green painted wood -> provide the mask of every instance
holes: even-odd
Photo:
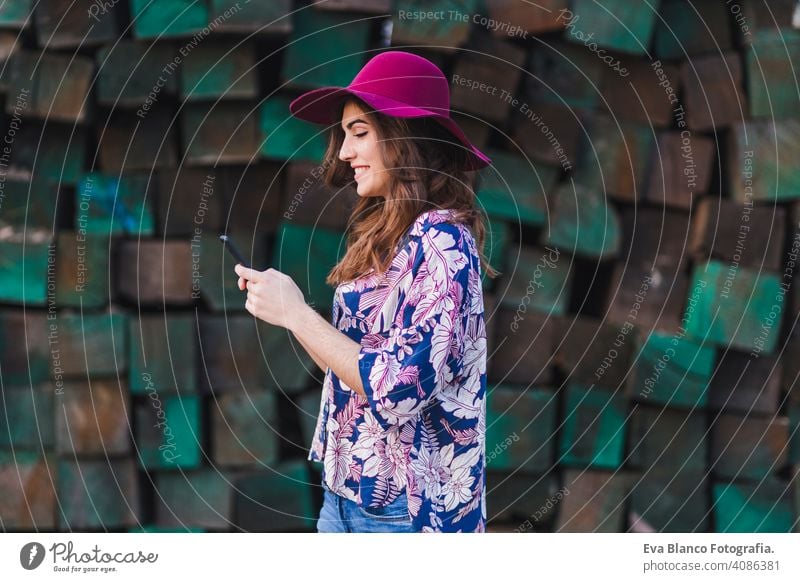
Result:
[[[420,45],[431,45],[442,51],[453,50],[467,42],[471,28],[471,16],[480,11],[479,0],[438,0],[434,3],[418,0],[395,0],[393,13],[392,44],[397,46]],[[401,17],[401,11],[405,14],[434,13],[433,17],[422,18],[411,16]]]
[[[130,11],[134,37],[138,39],[161,38],[191,36],[201,32],[209,22],[208,8],[205,2],[197,2],[193,0],[163,0],[157,3],[146,0],[130,0]]]
[[[5,2],[0,5],[0,25],[4,28],[12,28],[17,30],[27,28],[33,20],[32,13],[34,4],[32,0],[20,0],[13,2]]]
[[[228,40],[224,41],[207,41],[200,45],[185,57],[179,70],[181,89],[180,95],[183,100],[190,101],[243,98],[241,99],[253,99],[258,97],[258,85],[255,52],[253,43]]]
[[[244,476],[236,481],[237,492],[235,502],[235,524],[246,532],[262,532],[315,531],[319,515],[314,499],[316,486],[305,461],[298,460],[284,462],[269,468]]]
[[[667,464],[649,467],[639,475],[632,476],[632,487],[629,501],[628,531],[648,533],[655,532],[671,533],[686,532],[707,532],[709,527],[709,480],[703,475],[675,474],[672,461]]]
[[[608,0],[600,4],[592,0],[574,0],[572,4],[572,14],[566,12],[563,19],[568,20],[564,37],[573,42],[582,44],[594,42],[598,46],[633,54],[648,54],[657,18],[656,10],[647,6],[641,6],[632,11],[627,0]],[[595,33],[591,39],[587,38],[591,33]]]
[[[154,179],[145,173],[130,173],[121,175],[110,175],[97,172],[86,173],[80,180],[76,192],[75,229],[107,236],[122,234],[145,237],[155,235],[155,202]]]
[[[494,328],[492,334],[487,330],[489,345],[502,346],[501,350],[491,350],[487,362],[488,380],[491,382],[516,384],[524,386],[534,383],[539,384],[549,384],[553,382],[554,320],[541,313],[519,310],[498,309],[491,324]],[[490,309],[486,313],[493,313]]]
[[[626,390],[627,395],[634,401],[655,405],[662,405],[677,409],[703,409],[708,405],[709,387],[714,368],[716,354],[714,348],[677,334],[658,331],[652,331],[646,337],[640,336],[635,339],[636,348],[633,357],[635,368],[630,375]]]
[[[289,34],[293,28],[291,14],[294,8],[291,0],[250,0],[246,3],[242,3],[241,0],[209,0],[210,21],[219,23],[216,29],[222,32],[234,32],[238,33],[251,32],[274,34]]]
[[[195,317],[187,314],[169,313],[159,313],[155,314],[141,313],[139,317],[131,317],[129,327],[130,365],[128,381],[132,395],[149,395],[154,392],[163,397],[176,394],[187,395],[196,391],[197,377],[197,326]]]
[[[325,128],[318,125],[305,122],[290,115],[289,106],[291,99],[282,95],[276,95],[264,102],[260,109],[261,149],[261,155],[267,158],[281,160],[321,162],[324,156],[327,142],[324,134]]]
[[[199,251],[193,249],[189,241],[179,240],[142,239],[138,240],[122,240],[116,257],[118,262],[116,288],[120,297],[138,305],[189,305],[195,301],[193,286],[196,280],[203,276],[194,261],[199,255]]]
[[[9,174],[18,172],[24,175],[31,174],[34,178],[50,180],[61,185],[75,185],[84,171],[84,161],[86,157],[87,140],[86,129],[81,126],[49,120],[45,123],[35,120],[25,120],[17,131],[8,133],[9,139],[13,140],[9,170]]]
[[[55,444],[54,431],[54,397],[55,385],[49,383],[13,388],[4,384],[0,395],[0,448],[13,449],[17,452],[24,450],[51,450]]]
[[[186,104],[181,112],[182,149],[185,153],[185,163],[192,165],[208,164],[206,165],[241,163],[250,163],[257,156],[261,143],[261,138],[258,127],[258,109],[254,103],[244,102],[217,101],[212,103],[194,103]]]
[[[606,65],[583,47],[570,43],[556,40],[546,45],[539,45],[535,51],[531,51],[529,64],[526,68],[531,74],[524,77],[525,90],[530,97],[528,107],[535,111],[536,107],[534,103],[546,103],[591,111],[600,103],[598,87],[600,88]]]
[[[685,106],[687,127],[693,131],[711,131],[716,128],[727,127],[741,121],[746,112],[746,101],[742,88],[744,82],[740,55],[736,52],[730,52],[693,58],[690,62],[683,63],[681,69],[682,99]]]
[[[630,475],[626,473],[599,471],[590,471],[569,469],[564,471],[563,476],[564,484],[555,498],[558,519],[555,525],[555,531],[561,533],[617,533],[623,531],[625,500],[628,494]]]
[[[0,280],[4,282],[0,287],[0,302],[19,304],[30,306],[44,306],[48,299],[48,269],[52,269],[54,280],[55,274],[56,246],[51,244],[50,233],[45,230],[18,229],[9,228],[0,231]]]
[[[365,63],[365,52],[368,48],[371,25],[369,20],[353,19],[350,15],[312,10],[300,10],[293,14],[294,28],[288,40],[280,78],[289,85],[296,87],[347,86]]]
[[[35,13],[37,44],[48,49],[72,49],[94,45],[108,41],[113,41],[117,34],[117,15],[110,3],[104,4],[95,0],[57,0],[49,2],[37,4]]]
[[[177,127],[179,123],[171,105],[158,101],[148,110],[142,110],[142,116],[132,115],[127,111],[113,109],[107,119],[98,120],[97,126],[103,128],[98,137],[99,145],[98,149],[101,171],[110,175],[138,171],[149,172],[166,168],[172,168],[178,166],[177,145]]]
[[[13,226],[54,230],[59,199],[64,195],[59,192],[58,183],[45,179],[28,180],[7,176],[3,186],[2,210],[0,214],[0,223],[9,224]]]
[[[709,392],[709,407],[713,410],[719,410],[744,414],[759,413],[773,416],[777,414],[781,403],[780,392],[780,382],[781,370],[792,357],[787,350],[780,359],[776,356],[762,356],[755,358],[748,354],[731,350],[722,350],[719,354],[719,363],[711,381]]]
[[[546,195],[554,186],[559,176],[559,169],[526,160],[523,156],[497,150],[491,150],[486,153],[492,160],[492,166],[482,171],[482,179],[477,192],[478,200],[486,214],[491,218],[534,226],[543,225],[547,218]]]
[[[145,103],[152,91],[158,100],[176,95],[179,75],[173,69],[174,58],[182,59],[173,43],[165,42],[143,42],[120,38],[117,43],[101,47],[96,53],[97,75],[95,93],[99,104],[111,107],[139,107]]]
[[[512,238],[511,233],[511,229],[507,223],[503,221],[495,219],[487,219],[485,223],[486,230],[483,251],[491,266],[501,273],[501,276],[505,274],[505,266],[508,246]],[[493,285],[492,280],[485,276],[482,281],[482,286],[485,291]]]
[[[0,490],[4,491],[0,498],[0,518],[4,531],[51,531],[55,529],[56,509],[56,485],[54,477],[56,469],[53,457],[49,455],[43,455],[39,452],[30,452],[5,449],[0,449]]]
[[[55,302],[60,307],[101,308],[108,304],[109,298],[110,239],[106,236],[85,236],[79,232],[62,231],[58,233],[56,264],[56,285]]]
[[[218,468],[203,468],[197,471],[183,473],[159,472],[155,474],[155,486],[157,493],[155,526],[163,527],[195,527],[207,530],[220,531],[228,530],[233,520],[234,495],[232,475]]]
[[[487,469],[494,471],[518,471],[536,474],[548,471],[553,466],[553,452],[555,448],[555,440],[554,436],[557,412],[557,402],[553,390],[548,388],[536,388],[523,391],[508,386],[498,385],[491,389],[487,398],[486,437],[486,457]]]
[[[691,412],[665,409],[661,407],[637,406],[633,411],[630,421],[626,460],[630,466],[644,470],[653,465],[670,465],[676,474],[705,475],[708,444],[706,436],[706,421],[701,411]]]
[[[128,317],[126,313],[116,310],[105,313],[80,313],[76,311],[58,313],[56,335],[58,342],[62,372],[65,377],[76,376],[80,378],[125,375],[128,365],[128,349],[127,345],[128,325]]]
[[[552,315],[562,315],[566,313],[570,291],[570,264],[569,257],[550,247],[522,247],[518,256],[509,256],[506,273],[498,283],[498,292],[502,295],[501,304],[504,308],[512,310],[528,308]]]
[[[657,59],[672,60],[681,60],[694,55],[728,50],[732,48],[732,39],[729,7],[715,0],[696,0],[690,3],[683,0],[665,0],[659,7],[659,17],[656,22],[653,43],[653,50]]]
[[[728,173],[728,182],[733,199],[743,202],[748,200],[777,202],[796,199],[800,194],[800,168],[791,161],[796,160],[800,154],[800,119],[782,119],[778,122],[772,121],[753,121],[734,124],[729,139],[728,162],[733,170]]]
[[[745,61],[749,110],[752,117],[778,118],[797,117],[800,106],[800,100],[794,80],[795,65],[800,59],[800,31],[786,28],[761,31],[756,35],[747,49]]]
[[[255,392],[263,389],[267,376],[266,364],[264,358],[254,347],[259,345],[267,324],[256,319],[248,313],[240,314],[201,314],[199,325],[200,357],[204,370],[200,375],[201,386],[204,392],[213,392],[217,394],[242,391]]]
[[[69,458],[58,459],[57,475],[59,510],[59,530],[64,531],[102,530],[128,528],[141,521],[140,495],[135,463],[129,459],[76,460]]]
[[[136,442],[139,455],[139,466],[149,471],[174,471],[199,469],[203,458],[202,447],[204,431],[201,398],[197,395],[163,396],[156,391],[148,391],[148,398],[137,404],[135,409],[136,427]]]
[[[272,267],[289,275],[303,292],[307,303],[320,310],[328,310],[332,304],[334,291],[325,281],[329,272],[345,254],[345,235],[339,232],[293,224],[287,221],[283,221],[276,236],[273,252]]]
[[[777,344],[782,313],[784,308],[783,294],[779,275],[756,271],[742,267],[736,269],[725,263],[712,260],[706,263],[696,264],[693,270],[684,316],[686,332],[690,337],[722,347],[729,346],[745,351],[754,350],[765,355],[772,354]]]
[[[599,387],[590,388],[576,382],[571,382],[566,386],[565,405],[565,415],[559,442],[558,463],[563,466],[575,466],[602,469],[618,469],[622,463],[626,431],[625,418],[627,414],[627,403],[624,396]]]
[[[793,517],[791,490],[787,483],[772,478],[762,479],[754,483],[714,483],[712,489],[713,499],[714,531],[728,533],[775,533],[792,531]]]
[[[56,404],[55,426],[56,440],[56,450],[60,455],[81,457],[86,456],[102,457],[128,454],[132,450],[131,443],[132,424],[129,420],[130,398],[127,386],[124,380],[120,383],[113,379],[93,379],[89,381],[79,380],[66,382]]]
[[[789,421],[786,416],[778,416],[771,418],[746,417],[733,414],[721,414],[711,420],[711,453],[710,462],[713,473],[718,477],[734,479],[762,479],[766,476],[776,474],[784,467],[788,457]]]
[[[252,390],[247,392],[224,394],[218,397],[211,407],[212,457],[215,464],[224,467],[246,467],[269,466],[277,461],[279,444],[278,439],[279,430],[276,397],[272,391]]]
[[[502,473],[488,472],[486,476],[487,484],[487,513],[490,522],[510,522],[519,527],[521,531],[530,531],[536,528],[544,528],[554,518],[555,512],[551,511],[542,512],[537,520],[537,514],[558,491],[555,472],[544,475],[528,475],[520,473]],[[529,520],[532,528],[527,530],[526,522]]]
[[[5,110],[8,115],[18,115],[56,121],[73,122],[81,122],[86,120],[86,104],[95,64],[91,58],[75,55],[68,56],[36,51],[18,50],[13,52],[7,65],[9,69],[8,81],[10,98],[6,100]]]
[[[603,191],[574,183],[564,183],[556,190],[554,198],[554,212],[549,223],[550,227],[543,235],[544,242],[565,252],[595,259],[605,259],[614,257],[620,252],[621,240],[621,226],[615,208],[606,203]]]
[[[11,309],[1,309],[0,314],[0,366],[2,370],[3,388],[28,387],[46,382],[50,379],[50,368],[51,352],[47,337],[58,322],[47,319],[47,312],[43,311]]]
[[[238,289],[238,277],[234,271],[235,261],[228,251],[223,247],[216,233],[204,233],[199,237],[193,237],[193,252],[199,248],[199,272],[203,275],[199,279],[199,288],[193,287],[193,295],[201,297],[211,311],[245,311],[246,293]],[[263,270],[267,268],[266,253],[266,245],[263,237],[232,234],[233,241],[253,267]]]

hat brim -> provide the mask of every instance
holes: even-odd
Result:
[[[333,117],[337,106],[350,95],[357,97],[370,105],[373,109],[389,116],[406,118],[431,117],[443,126],[466,147],[469,154],[466,170],[474,171],[491,165],[491,160],[471,143],[456,122],[449,117],[449,111],[440,112],[411,106],[384,96],[345,87],[324,87],[306,92],[293,100],[289,106],[291,114],[300,119],[314,123],[330,126],[340,122]]]

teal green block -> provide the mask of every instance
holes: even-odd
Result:
[[[622,463],[626,431],[625,420],[627,413],[627,402],[624,395],[595,387],[591,388],[580,384],[570,383],[566,390],[565,417],[563,423],[559,449],[560,458],[559,463],[566,466],[590,467],[596,469],[618,469]]]
[[[229,529],[233,520],[234,483],[233,476],[217,467],[205,467],[196,471],[176,473],[170,472],[158,472],[155,479],[156,499],[156,526],[173,528],[193,527],[217,531],[225,531]]]
[[[251,32],[278,34],[289,34],[292,29],[292,0],[249,0],[245,3],[240,0],[209,0],[210,21],[220,18],[224,18],[219,27],[220,32],[234,32],[238,33]]]
[[[477,193],[479,203],[484,211],[490,218],[534,226],[545,224],[547,213],[546,195],[554,186],[561,171],[557,168],[527,161],[523,156],[497,150],[491,150],[486,153],[493,161],[492,166],[481,171],[482,180]]]
[[[160,86],[159,99],[167,96],[174,97],[177,92],[178,73],[166,74],[164,68],[182,57],[177,51],[177,47],[161,42],[148,43],[122,38],[118,42],[99,48],[96,55],[97,70],[96,85],[96,94],[98,103],[112,108],[127,107],[138,107],[144,104],[156,86]]]
[[[33,0],[8,0],[0,4],[0,26],[6,28],[21,29],[29,26],[29,21],[33,20],[32,16]]]
[[[127,339],[129,322],[127,313],[120,311],[100,313],[81,313],[73,309],[68,312],[59,312],[56,322],[60,363],[64,376],[93,377],[126,375],[128,367],[128,354]]]
[[[76,531],[128,528],[141,521],[140,496],[137,473],[132,459],[106,459],[90,460],[65,457],[59,459],[55,477],[58,488],[58,508],[59,530],[64,531]]]
[[[59,195],[59,190],[57,182],[39,179],[33,180],[6,177],[2,191],[3,195],[0,213],[0,220],[5,224],[22,227],[55,230],[56,211]]]
[[[795,78],[797,64],[800,60],[800,31],[785,28],[777,30],[769,29],[758,31],[746,50],[747,89],[748,100],[751,116],[756,117],[778,118],[797,117],[800,112],[800,99]]]
[[[800,165],[794,162],[800,157],[800,140],[796,139],[800,132],[800,118],[776,120],[761,120],[738,123],[732,126],[729,137],[729,159],[740,165],[741,170],[728,172],[728,179],[733,198],[738,202],[761,201],[772,203],[793,200],[800,197]]]
[[[30,171],[33,179],[47,180],[62,185],[76,185],[82,173],[86,156],[86,129],[72,124],[49,121],[44,125],[37,121],[26,120],[15,135],[11,156],[11,166],[24,171]]]
[[[729,22],[729,8],[722,2],[715,0],[694,0],[690,3],[683,0],[664,0],[658,8],[660,16],[655,25],[653,48],[656,59],[673,60],[682,60],[690,56],[707,52],[709,47],[718,46],[715,50],[724,51],[730,50],[732,43]],[[648,10],[643,4],[641,9]]]
[[[139,456],[139,463],[145,470],[170,471],[188,470],[199,468],[203,458],[201,448],[203,436],[202,407],[201,398],[197,395],[180,395],[145,399],[136,410]]]
[[[75,231],[83,229],[88,233],[96,233],[108,236],[124,234],[144,237],[153,236],[155,232],[155,221],[153,196],[152,192],[148,193],[148,174],[106,175],[98,173],[88,173],[81,178],[76,193]]]
[[[632,6],[629,0],[605,0],[601,3],[594,0],[573,0],[572,5],[572,19],[567,21],[565,36],[569,41],[583,44],[587,42],[622,52],[644,55],[648,53],[657,18],[657,6],[638,5]],[[587,38],[593,34],[592,39]]]
[[[231,99],[241,98],[245,99],[257,97],[258,91],[256,59],[253,45],[238,40],[223,42],[206,42],[190,52],[184,60],[180,69],[181,97],[185,100],[216,100],[220,98]]]
[[[0,394],[0,448],[12,448],[16,451],[23,450],[48,450],[55,446],[54,429],[54,385],[48,383],[44,385],[14,388],[4,385],[3,390]]]
[[[327,144],[326,130],[323,126],[305,122],[291,115],[289,111],[290,98],[283,96],[276,96],[266,100],[261,106],[259,124],[261,132],[261,155],[266,158],[281,160],[320,162],[324,156]]]
[[[770,478],[766,478],[759,483],[715,483],[712,488],[715,531],[727,533],[788,533],[792,531],[793,521],[793,513],[791,497],[791,487],[787,483]]]
[[[187,394],[196,391],[197,375],[196,369],[197,337],[196,320],[193,315],[172,313],[166,316],[162,314],[143,314],[138,318],[131,318],[129,324],[130,363],[129,376],[129,387],[132,395],[146,395],[154,391],[161,395]]]
[[[555,194],[554,206],[555,210],[550,222],[550,229],[542,234],[546,243],[569,253],[590,258],[605,259],[617,256],[621,246],[622,232],[619,218],[615,209],[606,202],[603,191],[569,182],[562,185]]]
[[[784,289],[777,274],[755,271],[741,267],[730,269],[728,264],[718,261],[710,261],[694,266],[684,317],[684,324],[687,334],[699,341],[706,341],[722,347],[728,346],[745,351],[753,351],[767,355],[773,353],[779,338],[781,317],[784,309]]]
[[[364,64],[371,28],[369,19],[357,19],[348,14],[305,9],[294,12],[294,29],[287,44],[282,74],[282,79],[292,86],[311,88],[326,86],[347,86]]]
[[[539,247],[533,248],[523,246],[518,257],[515,253],[508,257],[508,268],[498,284],[502,307],[513,311],[530,309],[553,315],[564,315],[567,310],[571,284],[571,258],[555,249]]]
[[[208,11],[206,1],[190,0],[131,0],[130,7],[133,26],[133,35],[138,39],[166,38],[173,37],[190,36],[200,32],[209,22]]]
[[[27,240],[23,239],[22,232],[12,233],[10,237],[0,237],[0,302],[19,304],[44,306],[47,302],[48,266],[52,263],[53,283],[55,279],[56,246],[50,244],[49,234],[44,231],[32,232],[28,230]]]
[[[716,350],[712,346],[704,345],[690,338],[658,331],[654,331],[645,339],[640,336],[637,339],[636,370],[631,374],[628,389],[629,396],[637,401],[668,406],[672,408],[706,408],[708,401],[708,388],[714,368]]]
[[[483,15],[488,13],[480,0],[438,0],[434,3],[424,0],[393,0],[392,43],[399,46],[432,45],[445,52],[466,43],[472,27],[472,16]],[[427,14],[433,10],[441,16],[423,18],[405,17],[400,19],[400,11],[413,14]]]
[[[282,222],[276,237],[272,264],[274,268],[290,276],[303,292],[307,303],[310,303],[320,310],[328,310],[332,305],[334,289],[325,282],[328,274],[344,255],[346,244],[346,234],[328,230]]]
[[[501,220],[490,219],[484,223],[486,227],[483,251],[490,265],[498,272],[504,273],[507,249],[510,241],[512,239],[509,225]],[[492,280],[484,274],[482,281],[482,286],[485,291],[493,285]]]

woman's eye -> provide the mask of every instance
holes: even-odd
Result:
[[[355,134],[354,133],[355,137],[359,137],[359,138],[364,136],[367,135],[367,132],[364,132],[359,134]]]

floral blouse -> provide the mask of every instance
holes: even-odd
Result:
[[[365,507],[384,507],[406,490],[409,513],[416,532],[483,532],[486,520],[485,446],[486,338],[480,260],[470,229],[454,220],[450,209],[423,212],[413,223],[386,273],[376,275],[373,270],[356,280],[338,285],[333,304],[333,325],[360,344],[359,371],[367,399],[351,389],[328,368],[323,385],[320,412],[308,459],[323,463],[323,480],[332,491]]]

